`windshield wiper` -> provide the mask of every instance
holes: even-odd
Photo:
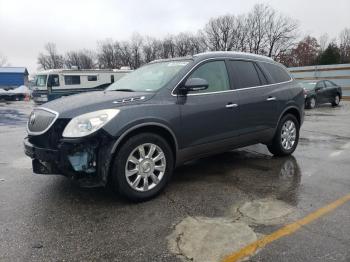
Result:
[[[134,90],[130,89],[116,89],[112,91],[119,91],[132,92],[136,92]]]

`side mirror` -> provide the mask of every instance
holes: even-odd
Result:
[[[316,87],[315,90],[317,92],[321,90],[321,87]]]
[[[209,86],[209,82],[208,84],[207,80],[200,78],[189,78],[181,89],[181,90],[186,91],[198,91],[207,89]]]

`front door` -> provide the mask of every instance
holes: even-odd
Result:
[[[186,80],[189,78],[201,78],[207,80],[209,87],[205,90],[189,92],[187,95],[178,97],[178,103],[181,109],[181,126],[182,130],[181,143],[185,147],[190,147],[210,144],[214,144],[221,141],[230,140],[238,134],[238,99],[231,89],[225,61],[219,60],[215,61],[206,62],[195,69]]]
[[[315,89],[316,93],[316,98],[318,103],[322,103],[327,102],[327,94],[326,94],[327,92],[324,81],[319,81],[316,85]]]

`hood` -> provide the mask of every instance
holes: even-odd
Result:
[[[144,102],[148,100],[154,96],[154,93],[144,92],[132,92],[110,91],[96,91],[94,92],[88,92],[84,93],[60,98],[50,102],[44,104],[42,107],[50,109],[59,113],[59,118],[72,118],[79,115],[86,113],[104,109],[116,108],[128,105],[135,104],[139,104]]]

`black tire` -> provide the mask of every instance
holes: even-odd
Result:
[[[306,102],[306,108],[308,109],[312,109],[316,107],[317,102],[315,97],[311,97],[307,99]]]
[[[340,100],[340,95],[339,94],[335,94],[337,95],[333,98],[332,102],[332,106],[335,107],[339,105],[341,98]]]
[[[269,152],[275,156],[284,156],[291,155],[295,150],[298,144],[299,139],[299,135],[300,125],[298,121],[295,116],[291,114],[286,114],[288,115],[283,116],[279,123],[274,137],[270,144],[267,145]],[[294,123],[296,130],[296,134],[295,141],[293,145],[290,149],[285,149],[282,144],[282,139],[281,137],[282,133],[282,129],[283,125],[288,121],[292,121]]]
[[[120,194],[128,199],[136,202],[145,201],[154,197],[160,193],[164,189],[170,178],[172,174],[174,166],[174,160],[173,153],[167,141],[162,137],[158,135],[151,133],[142,133],[134,136],[128,139],[121,147],[118,151],[114,159],[112,166],[111,178],[112,186]],[[130,186],[128,182],[126,177],[125,170],[128,158],[131,153],[139,146],[147,143],[151,143],[159,147],[163,152],[165,156],[166,165],[165,169],[164,174],[158,184],[155,185],[155,187],[147,191],[138,191]]]

